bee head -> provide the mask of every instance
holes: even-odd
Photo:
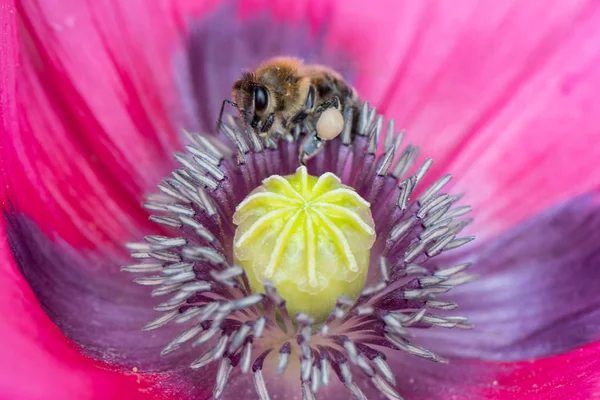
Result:
[[[241,79],[237,81],[233,87],[233,91],[232,96],[238,105],[240,112],[244,118],[246,123],[250,123],[253,128],[257,128],[260,125],[264,124],[269,115],[275,110],[273,96],[267,86],[257,82],[252,73],[246,73]]]

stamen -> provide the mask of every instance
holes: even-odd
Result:
[[[262,373],[263,372],[259,369],[254,372],[254,382],[256,390],[260,400],[270,400],[270,397],[267,390],[265,382]]]
[[[249,371],[252,360],[252,340],[248,340],[245,345],[242,353],[241,364],[241,369],[243,373],[247,373]]]
[[[291,346],[289,342],[286,342],[280,349],[278,359],[276,373],[279,375],[283,374],[283,373],[287,367],[289,361],[289,357],[291,352]]]
[[[374,384],[384,396],[390,400],[402,400],[402,397],[383,379],[378,375],[376,375],[371,379]]]
[[[233,368],[228,358],[223,358],[220,363],[218,369],[216,382],[213,393],[213,397],[216,399],[220,398],[223,391]]]

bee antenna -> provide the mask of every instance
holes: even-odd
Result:
[[[224,108],[226,104],[230,104],[231,105],[239,110],[239,108],[237,104],[227,99],[224,99],[222,103],[222,104],[217,122],[216,132],[217,134],[220,127],[222,124],[222,117],[224,112]]]

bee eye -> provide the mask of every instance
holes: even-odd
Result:
[[[258,111],[265,111],[268,105],[268,94],[266,88],[265,88],[261,86],[256,86],[254,92],[255,109]]]

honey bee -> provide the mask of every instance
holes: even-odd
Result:
[[[225,104],[230,104],[237,108],[244,123],[248,124],[261,136],[282,137],[289,133],[292,127],[301,123],[310,115],[316,119],[332,108],[341,110],[342,102],[358,105],[358,96],[355,90],[347,84],[340,74],[330,68],[319,65],[305,65],[301,60],[285,57],[277,57],[264,62],[254,71],[244,73],[242,77],[234,83],[232,90],[232,101],[224,99],[218,121],[220,124]],[[334,113],[330,111],[324,115],[316,134],[319,140],[333,139],[342,131],[343,123],[340,112]]]

